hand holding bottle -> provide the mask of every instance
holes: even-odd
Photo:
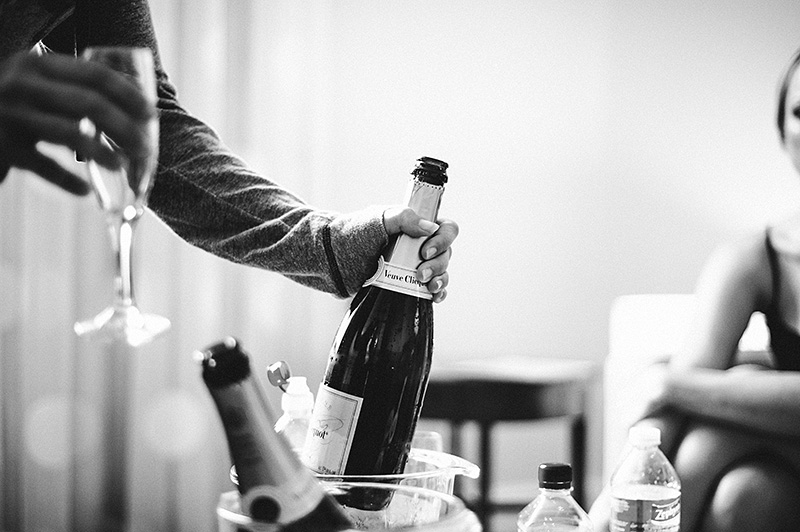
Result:
[[[416,237],[427,237],[420,250],[420,258],[422,262],[417,269],[417,277],[420,282],[425,283],[428,289],[433,295],[433,302],[437,303],[443,301],[447,295],[446,288],[449,282],[449,276],[447,269],[452,252],[451,246],[460,231],[456,222],[445,219],[439,219],[436,224],[421,217],[412,209],[408,207],[391,207],[384,212],[384,226],[388,235],[392,236],[401,233]]]

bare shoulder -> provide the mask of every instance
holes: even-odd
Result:
[[[709,262],[716,263],[718,267],[743,275],[755,275],[762,271],[768,264],[768,257],[766,243],[766,230],[724,243],[716,248]]]
[[[706,263],[702,277],[704,282],[714,284],[723,291],[736,291],[749,293],[752,301],[763,301],[766,296],[771,293],[771,274],[767,249],[765,244],[766,229],[723,244],[718,246]]]
[[[800,256],[800,214],[787,218],[777,223],[772,227],[771,234],[772,243],[778,252],[785,255],[796,256]]]

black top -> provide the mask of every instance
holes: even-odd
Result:
[[[539,487],[549,489],[570,489],[571,486],[573,473],[570,465],[565,463],[544,463],[539,466],[538,475]]]
[[[800,333],[786,324],[780,314],[779,305],[781,294],[781,272],[777,253],[771,241],[769,229],[767,230],[765,242],[772,278],[772,298],[764,312],[770,335],[770,345],[772,349],[776,369],[800,371]]]
[[[417,162],[416,166],[411,173],[419,180],[437,186],[442,186],[448,181],[448,177],[446,171],[449,165],[445,162],[429,157],[421,157]]]

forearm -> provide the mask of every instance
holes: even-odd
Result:
[[[690,415],[730,424],[774,436],[800,436],[800,373],[768,370],[752,371],[736,368],[729,370],[694,369],[670,372],[666,382],[665,399],[666,403]]]
[[[374,271],[380,251],[387,241],[379,208],[346,215],[314,209],[285,189],[247,169],[243,163],[226,150],[214,133],[205,125],[176,108],[164,107],[161,112],[162,147],[158,173],[149,204],[152,210],[189,243],[232,261],[275,271],[305,285],[344,297],[352,295]]]

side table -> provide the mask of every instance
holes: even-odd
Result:
[[[481,469],[478,498],[475,502],[466,501],[483,523],[485,532],[489,532],[489,519],[494,512],[502,510],[520,509],[524,502],[517,504],[495,502],[491,501],[492,469],[492,430],[499,421],[533,421],[559,417],[570,418],[570,458],[574,473],[574,497],[583,506],[586,445],[585,403],[586,385],[595,370],[595,365],[589,361],[518,356],[459,360],[438,365],[434,362],[421,413],[422,418],[448,422],[451,429],[450,453],[459,455],[461,451],[461,429],[466,422],[476,422],[479,433],[479,453],[478,464]]]

